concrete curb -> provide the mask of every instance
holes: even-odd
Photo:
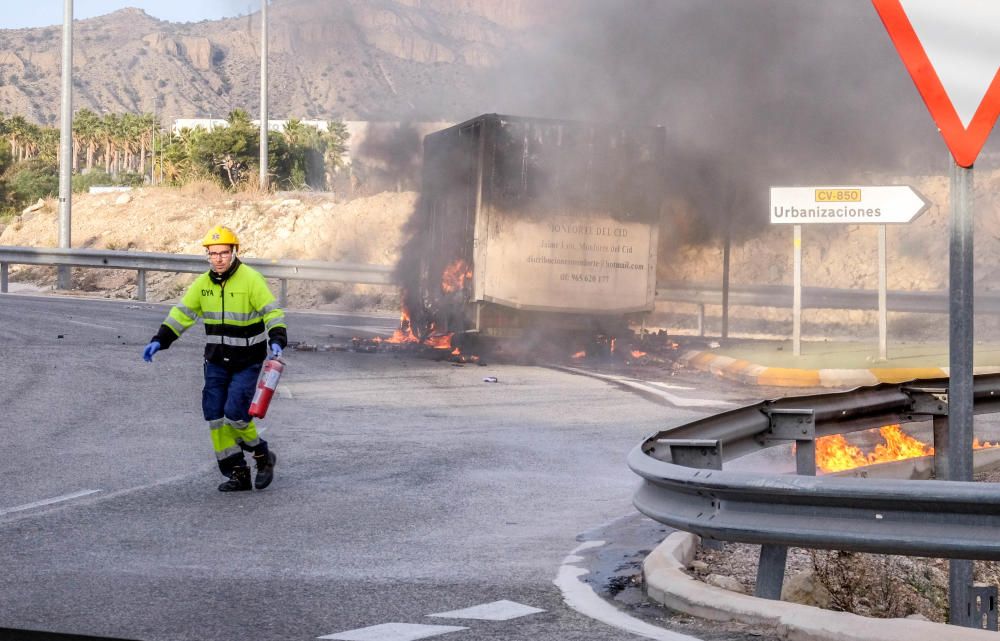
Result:
[[[840,369],[804,369],[767,367],[744,360],[704,351],[686,351],[678,360],[682,365],[714,374],[721,378],[737,381],[745,384],[781,387],[824,387],[839,388],[875,385],[879,383],[898,383],[916,379],[943,378],[949,376],[949,368],[932,367]],[[1000,367],[974,367],[974,374],[1000,373]]]
[[[778,637],[792,641],[942,641],[984,641],[997,638],[994,632],[910,619],[875,619],[849,613],[836,612],[799,604],[758,598],[714,587],[695,579],[684,572],[694,556],[699,540],[697,536],[684,532],[673,532],[647,556],[643,564],[643,574],[646,593],[652,599],[670,608],[700,618],[721,621],[737,621],[770,629]]]

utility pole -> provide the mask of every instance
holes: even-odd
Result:
[[[260,168],[259,181],[261,189],[266,190],[268,186],[268,80],[267,68],[268,50],[267,25],[267,8],[268,0],[261,0],[261,59],[260,82],[260,148],[259,164]]]
[[[62,74],[61,119],[59,177],[59,247],[67,249],[71,247],[71,209],[72,187],[72,122],[73,118],[72,99],[72,38],[73,0],[65,0],[62,46]],[[72,285],[71,270],[70,266],[59,266],[57,274],[57,289],[70,289]]]

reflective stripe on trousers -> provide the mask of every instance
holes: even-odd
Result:
[[[233,420],[226,418],[210,420],[209,425],[213,447],[217,459],[221,460],[243,451],[244,446],[248,449],[252,449],[259,445],[261,441],[257,433],[256,426],[252,419],[248,422]]]

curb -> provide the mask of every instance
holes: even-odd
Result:
[[[718,377],[750,385],[782,387],[826,387],[837,388],[874,385],[880,383],[899,383],[917,379],[948,378],[950,369],[934,367],[839,369],[805,369],[766,367],[749,361],[703,351],[687,351],[678,358],[678,362],[694,369],[709,372]],[[974,367],[974,374],[1000,373],[1000,367]]]
[[[684,571],[694,556],[700,538],[687,532],[674,532],[652,551],[643,562],[644,589],[649,597],[669,608],[700,618],[719,621],[735,621],[770,628],[778,637],[792,641],[942,641],[984,641],[997,638],[995,632],[911,619],[876,619],[849,613],[837,612],[800,604],[759,598],[714,587],[693,578]]]

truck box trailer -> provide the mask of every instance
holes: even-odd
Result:
[[[513,336],[530,327],[582,329],[620,325],[635,315],[651,311],[654,306],[660,214],[664,196],[666,141],[663,128],[589,123],[487,114],[425,136],[422,190],[408,245],[403,250],[419,257],[402,263],[404,300],[416,333],[472,333],[487,336]]]

